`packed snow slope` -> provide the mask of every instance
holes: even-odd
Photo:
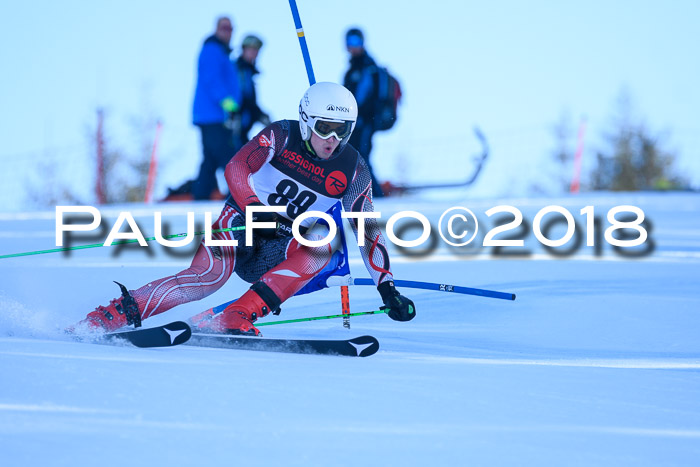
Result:
[[[436,226],[441,213],[453,206],[468,207],[480,220],[479,245],[496,221],[484,213],[497,205],[510,205],[521,211],[527,226],[495,236],[525,238],[524,247],[449,247],[438,237],[436,250],[423,257],[410,257],[391,247],[395,278],[435,282],[516,293],[515,301],[406,288],[400,290],[415,301],[418,315],[412,322],[398,323],[383,314],[353,318],[348,331],[338,319],[261,328],[266,337],[343,338],[371,333],[382,344],[378,354],[367,358],[316,356],[188,347],[145,349],[77,343],[65,337],[61,330],[119,293],[113,279],[134,288],[188,266],[191,245],[177,255],[156,244],[148,248],[96,248],[0,260],[0,463],[4,466],[309,465],[696,465],[700,452],[700,201],[698,194],[597,194],[548,199],[471,200],[458,193],[433,193],[417,197],[380,200],[375,204],[385,220],[398,211],[420,211]],[[585,247],[586,221],[580,210],[593,205],[600,233],[610,225],[605,214],[619,204],[639,206],[646,215],[649,238],[633,258],[616,251],[600,235],[597,247]],[[55,248],[55,212],[0,213],[0,254]],[[103,242],[120,211],[131,211],[147,237],[153,235],[153,211],[162,211],[172,233],[185,231],[184,212],[194,210],[201,225],[205,209],[217,214],[218,204],[119,205],[102,209],[104,232],[81,243]],[[536,213],[548,205],[559,205],[571,212],[585,241],[564,257],[544,249],[535,238],[532,227]],[[279,319],[340,313],[339,289],[333,288],[288,300]],[[181,319],[240,295],[248,286],[235,276],[222,290],[201,302],[188,304],[146,321],[145,326]],[[350,288],[352,311],[376,310],[381,300],[372,286]],[[354,277],[368,277],[355,248],[351,248],[351,266]],[[553,228],[548,237],[558,239],[564,232]]]

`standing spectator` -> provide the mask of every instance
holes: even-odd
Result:
[[[217,20],[215,33],[205,40],[198,58],[198,75],[193,107],[193,123],[200,128],[203,152],[203,157],[199,174],[192,187],[193,198],[197,200],[208,199],[217,187],[216,172],[218,168],[224,168],[234,154],[233,135],[230,122],[232,114],[239,109],[241,100],[239,84],[234,65],[229,57],[231,53],[230,43],[233,29],[230,17],[221,17]]]
[[[234,114],[236,121],[234,128],[234,146],[236,153],[249,139],[249,132],[255,123],[259,122],[266,126],[270,124],[270,120],[269,115],[261,110],[257,103],[256,89],[253,77],[260,72],[256,69],[256,60],[263,43],[261,39],[254,35],[248,35],[243,39],[241,55],[237,58],[236,65],[238,70],[239,82],[241,93],[240,109]]]
[[[378,98],[377,89],[377,66],[374,60],[367,52],[364,46],[364,37],[361,29],[353,28],[346,32],[346,44],[350,57],[350,67],[344,78],[344,86],[351,91],[356,99],[358,107],[358,116],[355,129],[349,141],[352,146],[356,148],[367,163],[372,177],[372,190],[375,198],[383,196],[383,192],[377,180],[370,162],[370,155],[372,148],[372,138],[374,131],[373,120],[375,116],[375,105]]]

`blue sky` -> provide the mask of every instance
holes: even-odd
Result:
[[[631,96],[636,116],[654,132],[666,135],[666,146],[679,154],[678,168],[700,187],[700,93],[697,88],[700,65],[695,47],[699,42],[700,1],[546,2],[542,1],[450,2],[324,2],[297,0],[317,80],[339,81],[348,64],[342,36],[350,25],[364,28],[368,51],[400,78],[405,96],[396,128],[377,137],[374,158],[380,178],[397,181],[454,180],[469,175],[468,156],[480,149],[470,130],[479,124],[491,143],[492,157],[473,191],[475,196],[520,195],[534,184],[549,188],[548,163],[555,145],[552,128],[566,114],[573,128],[572,149],[578,124],[585,116],[587,124],[584,170],[589,170],[614,112],[616,99],[624,88]],[[188,2],[4,2],[0,9],[0,61],[3,71],[0,160],[15,185],[3,178],[3,199],[22,189],[20,173],[35,172],[42,158],[53,157],[70,167],[70,177],[86,187],[92,186],[88,136],[97,106],[107,109],[107,132],[113,145],[128,150],[149,139],[131,131],[134,119],[161,119],[164,125],[159,150],[161,164],[157,188],[160,192],[194,175],[200,156],[198,132],[190,123],[196,59],[202,40],[212,32],[215,17],[226,13],[234,19],[234,49],[246,33],[255,32],[266,41],[257,64],[262,72],[258,79],[259,102],[275,118],[295,118],[298,101],[308,84],[287,0],[247,2],[214,1]]]

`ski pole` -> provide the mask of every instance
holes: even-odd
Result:
[[[41,250],[26,252],[0,255],[0,259],[25,256],[35,255],[49,253],[69,251],[83,249],[101,247],[106,246],[102,243],[98,243],[96,244],[82,245],[70,247],[66,247],[46,250]],[[244,230],[245,226],[211,230],[213,233],[232,231]],[[126,240],[113,242],[110,246],[120,245],[125,244],[138,243],[139,239],[130,239]],[[188,233],[182,233],[178,234],[168,235],[161,237],[164,239],[176,238],[181,237],[186,237]],[[202,235],[206,232],[203,231],[194,233],[195,236]],[[147,237],[146,241],[152,241],[156,239],[155,237]]]
[[[357,312],[346,314],[341,314],[321,316],[286,320],[277,321],[269,322],[256,322],[254,326],[262,326],[284,324],[328,319],[341,318],[356,316],[387,313],[389,310],[372,310],[374,311]]]
[[[460,286],[416,281],[400,280],[394,280],[395,285],[399,287],[414,288],[447,292],[481,296],[509,300],[515,300],[516,296],[515,294],[494,291]],[[387,312],[378,310],[369,312],[348,313],[344,309],[342,314],[310,318],[305,318],[267,323],[259,323],[259,325],[282,324],[296,322],[335,318],[341,317],[345,320],[353,316],[382,313]],[[352,278],[348,283],[344,278],[344,285],[341,287],[348,287],[348,285],[374,285],[373,279],[367,278]],[[235,299],[217,306],[210,309],[213,315],[217,314],[223,311],[227,306],[236,301]],[[336,283],[331,285],[340,285]]]
[[[395,286],[399,287],[414,288],[464,294],[508,300],[515,300],[516,296],[515,294],[461,286],[417,281],[403,280],[394,280]],[[369,278],[353,278],[350,285],[375,285],[373,280]]]

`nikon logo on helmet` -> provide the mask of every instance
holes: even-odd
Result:
[[[346,107],[329,104],[326,108],[326,110],[331,111],[335,111],[349,113],[350,111],[350,109]]]

